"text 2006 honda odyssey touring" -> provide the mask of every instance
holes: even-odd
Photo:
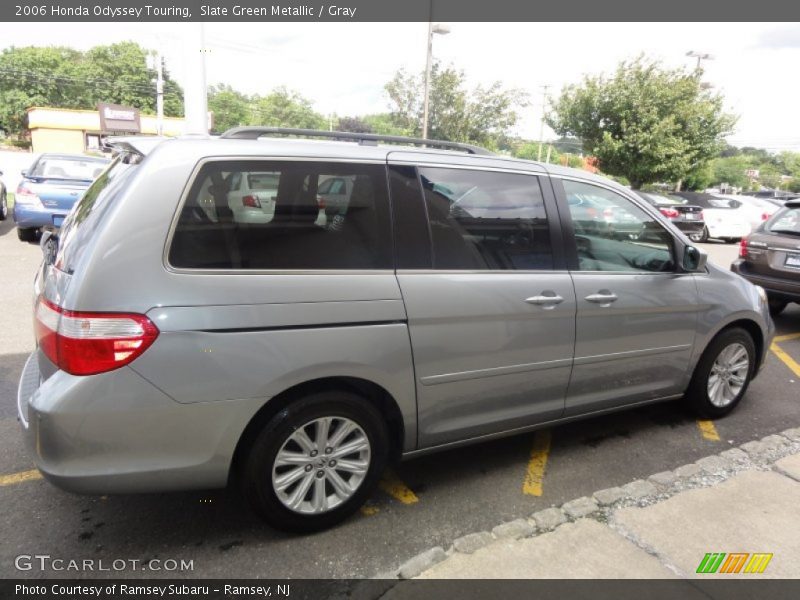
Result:
[[[56,252],[48,252],[35,284],[35,324],[38,346],[25,367],[18,394],[19,414],[37,465],[46,478],[64,489],[87,493],[120,493],[221,487],[233,477],[258,512],[275,527],[303,532],[329,526],[355,511],[369,495],[387,461],[643,404],[683,397],[701,414],[714,419],[734,409],[759,369],[774,332],[763,290],[713,265],[656,211],[623,187],[584,172],[496,156],[477,148],[434,142],[422,147],[376,144],[403,140],[351,134],[360,143],[267,137],[273,130],[240,127],[216,139],[122,140],[119,156],[91,187],[65,222]],[[261,219],[238,220],[238,203],[251,208],[269,204]]]

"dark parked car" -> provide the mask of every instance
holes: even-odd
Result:
[[[779,314],[791,302],[800,302],[800,200],[790,200],[761,227],[741,241],[740,256],[731,266],[732,270],[755,284],[762,286],[767,291],[770,311],[774,315]]]
[[[8,213],[7,194],[7,190],[5,185],[0,179],[0,221],[6,220]],[[0,177],[4,174],[0,171]]]
[[[37,231],[44,229],[58,229],[73,206],[82,196],[91,183],[105,168],[109,162],[107,159],[73,154],[49,154],[43,154],[26,170],[22,172],[23,178],[15,193],[14,216],[19,239],[23,241],[34,241]]]
[[[702,206],[689,204],[687,200],[648,192],[636,191],[638,195],[648,202],[653,205],[679,229],[693,241],[704,242],[708,240],[708,231],[705,225]]]

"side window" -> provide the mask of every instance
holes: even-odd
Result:
[[[261,269],[265,270],[386,269],[393,267],[385,166],[380,165],[278,161],[213,161],[201,167],[180,210],[169,253],[169,262],[173,267],[193,269]],[[323,182],[337,179],[353,181],[349,192],[326,198],[319,190]]]
[[[549,270],[553,268],[553,256],[549,231],[540,184],[537,176],[496,172],[424,167],[419,170],[429,220],[433,251],[433,268],[444,270]]]
[[[628,199],[612,191],[590,184],[564,180],[563,183],[574,228],[580,271],[638,271],[665,272],[674,270],[673,249],[673,238],[657,220]]]

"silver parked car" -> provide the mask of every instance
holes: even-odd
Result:
[[[683,398],[706,418],[722,417],[738,405],[763,361],[774,332],[764,290],[715,265],[655,209],[627,189],[587,172],[496,156],[472,146],[357,134],[317,133],[350,142],[267,137],[275,130],[237,127],[216,139],[118,140],[119,157],[94,182],[67,219],[35,279],[35,323],[38,346],[26,364],[18,392],[19,417],[38,468],[54,485],[80,493],[121,493],[214,488],[236,480],[257,512],[277,528],[304,532],[328,527],[354,512],[371,493],[388,461],[650,403]],[[256,220],[239,220],[229,201],[235,179],[272,174],[274,208]],[[583,205],[589,201],[626,215],[635,237],[602,225]],[[319,184],[337,180],[348,182],[335,218],[325,219]]]

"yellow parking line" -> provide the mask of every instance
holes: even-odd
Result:
[[[773,342],[782,342],[800,338],[800,333],[792,333],[794,334],[790,334],[779,336],[777,336],[773,338]]]
[[[712,441],[720,441],[720,437],[713,422],[709,420],[697,420],[697,425],[701,432],[704,439]]]
[[[800,365],[788,354],[775,343],[773,343],[770,349],[796,376],[800,377]]]
[[[377,506],[371,505],[365,505],[360,508],[361,515],[368,517],[376,514],[381,511]]]
[[[411,489],[407,487],[391,469],[387,469],[379,483],[379,488],[400,502],[407,505],[416,503],[420,500]]]
[[[42,475],[37,469],[6,475],[0,476],[0,486],[6,486],[34,480],[42,479]]]
[[[543,492],[543,480],[551,444],[551,433],[548,429],[536,433],[534,437],[534,441],[523,485],[523,493],[527,495],[537,496],[541,496]]]

